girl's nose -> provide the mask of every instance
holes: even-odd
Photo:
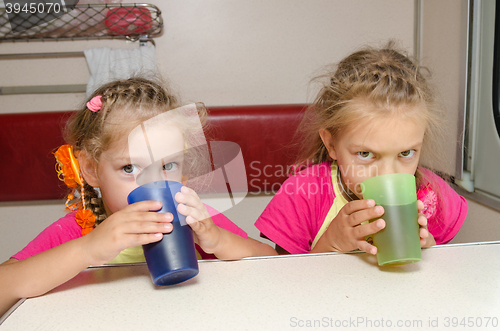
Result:
[[[167,180],[167,179],[164,173],[160,167],[159,169],[157,162],[156,162],[142,170],[140,174],[136,177],[136,182],[138,185],[142,185],[153,182],[158,181]]]
[[[379,172],[378,175],[382,175],[396,173],[396,171],[384,169],[384,170]]]
[[[397,167],[391,162],[387,162],[389,163],[383,163],[378,165],[377,174],[375,175],[383,175],[388,174],[397,173],[398,171]]]

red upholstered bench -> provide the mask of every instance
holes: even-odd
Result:
[[[249,193],[254,194],[276,191],[287,176],[288,169],[297,156],[297,148],[292,142],[296,129],[302,118],[307,105],[271,105],[220,107],[209,107],[209,136],[211,140],[230,141],[238,143],[241,147],[246,169]],[[63,142],[62,129],[72,112],[38,112],[36,113],[0,114],[0,201],[22,201],[59,199],[64,197],[66,190],[63,183],[58,180],[55,170],[55,160],[52,154]]]

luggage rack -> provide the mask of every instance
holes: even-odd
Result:
[[[36,41],[78,40],[101,39],[123,39],[135,41],[140,40],[153,41],[152,37],[162,34],[163,22],[160,9],[152,4],[140,4],[130,3],[128,4],[88,4],[71,6],[72,9],[66,12],[56,12],[49,14],[30,14],[18,9],[18,14],[14,14],[12,8],[0,8],[0,42]],[[53,11],[58,9],[53,7]]]

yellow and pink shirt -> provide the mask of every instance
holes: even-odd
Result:
[[[254,225],[260,230],[262,235],[292,254],[309,253],[343,206],[348,202],[341,193],[337,179],[337,166],[328,161],[309,167],[290,177],[286,180]],[[421,187],[417,190],[417,198],[424,203],[424,214],[428,220],[428,229],[435,239],[437,244],[446,244],[457,234],[465,219],[468,209],[466,200],[455,192],[443,179],[425,168],[418,168],[429,184]]]

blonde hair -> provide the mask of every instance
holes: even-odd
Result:
[[[299,129],[303,142],[303,146],[296,163],[299,171],[301,167],[320,163],[330,159],[328,152],[319,135],[319,130],[326,129],[334,137],[350,126],[361,121],[376,117],[398,114],[405,115],[408,111],[419,120],[425,121],[427,127],[424,138],[422,152],[432,153],[432,147],[438,147],[434,142],[443,135],[442,108],[435,95],[434,90],[428,81],[429,71],[424,67],[419,66],[416,61],[395,48],[394,42],[390,41],[387,45],[379,49],[371,47],[364,48],[350,55],[341,61],[326,74],[315,79],[327,79],[315,100],[306,111],[304,118]],[[368,111],[360,107],[354,107],[360,101],[371,103],[377,107],[371,107],[375,111]],[[400,107],[406,105],[415,106],[421,104],[425,106],[417,108],[422,111],[417,114],[414,111],[415,107]]]
[[[113,142],[124,137],[137,125],[146,120],[180,106],[176,96],[165,88],[163,83],[137,77],[123,80],[119,80],[108,83],[100,87],[90,96],[89,100],[96,96],[101,96],[102,106],[99,111],[93,112],[85,106],[67,121],[65,132],[65,138],[68,144],[72,145],[76,154],[81,151],[85,152],[97,166],[101,153],[108,149]],[[107,216],[102,201],[95,189],[84,182],[85,198],[85,204],[89,206],[96,217],[96,223],[102,222]],[[200,109],[199,114],[203,126],[206,119],[206,110]],[[186,137],[190,131],[181,129]],[[181,123],[181,119],[175,121]]]

